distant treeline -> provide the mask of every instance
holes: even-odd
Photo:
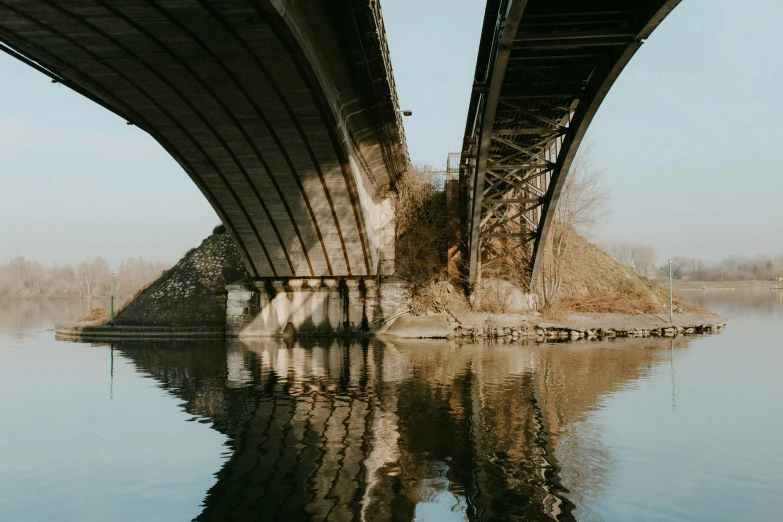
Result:
[[[696,281],[756,281],[783,278],[783,252],[774,256],[764,255],[747,256],[733,255],[716,262],[707,262],[701,259],[678,256],[672,258],[672,274],[674,279]],[[632,268],[642,276],[668,279],[669,270],[668,262],[655,267],[657,253],[653,245],[627,242],[605,242],[598,245],[619,262]]]
[[[675,279],[698,281],[757,281],[783,278],[783,253],[773,256],[764,255],[748,256],[730,256],[714,263],[709,263],[697,258],[677,257],[672,257],[672,272]],[[668,264],[659,267],[659,274],[663,277],[668,277]]]
[[[27,298],[44,297],[53,298],[104,297],[110,294],[110,268],[108,263],[102,256],[89,261],[83,261],[76,266],[64,265],[44,266],[37,262],[17,256],[0,265],[0,297]],[[166,270],[171,267],[171,263],[137,258],[124,259],[115,273],[114,286],[116,296],[133,294],[156,279]]]

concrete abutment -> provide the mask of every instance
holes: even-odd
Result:
[[[407,282],[392,278],[358,277],[326,278],[269,278],[241,281],[227,286],[226,335],[233,337],[280,337],[290,334],[292,327],[299,336],[323,336],[356,335],[378,332],[397,312],[407,309],[410,293]]]

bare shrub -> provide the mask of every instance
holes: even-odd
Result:
[[[418,315],[431,311],[436,312],[450,312],[459,309],[464,309],[469,306],[466,298],[463,292],[458,288],[453,285],[451,281],[440,279],[436,279],[418,287],[412,298],[411,312]]]
[[[511,312],[511,291],[507,288],[495,288],[488,291],[484,288],[480,290],[481,294],[477,311],[498,314],[502,314]]]
[[[497,322],[495,316],[489,315],[486,319],[483,326],[485,334],[489,339],[491,343],[494,338],[494,334],[497,327]]]
[[[531,258],[531,252],[527,249],[521,248],[516,238],[494,238],[485,244],[482,254],[481,264],[476,284],[479,288],[481,279],[498,279],[513,282],[523,288],[530,287],[529,269]],[[480,306],[484,296],[476,295],[476,306]],[[476,292],[476,287],[472,292]]]
[[[453,225],[449,220],[445,210],[445,194],[436,187],[435,171],[429,165],[415,167],[406,172],[396,183],[395,199],[396,221],[396,271],[399,276],[409,281],[414,299],[414,312],[421,312],[438,306],[438,302],[445,287],[441,284],[447,280],[446,268],[447,239],[452,232]]]
[[[572,246],[576,243],[578,235],[586,235],[607,215],[606,207],[607,199],[606,191],[600,186],[601,172],[592,167],[589,147],[583,147],[578,154],[562,189],[544,249],[540,272],[540,281],[541,303],[545,306],[555,300],[561,288],[565,266],[571,255]]]
[[[78,322],[89,322],[97,324],[106,324],[110,321],[110,317],[108,313],[105,308],[99,306],[91,309],[90,313],[78,319]]]
[[[657,252],[653,245],[646,243],[632,243],[625,241],[618,241],[614,242],[601,242],[600,247],[618,262],[624,265],[632,267],[640,276],[647,277],[654,271]]]
[[[475,311],[498,314],[528,312],[536,308],[535,296],[523,291],[518,284],[500,279],[490,279],[484,278],[473,289],[473,306]]]
[[[650,244],[633,244],[631,248],[631,254],[633,267],[637,274],[647,277],[654,268],[657,255],[655,247]]]
[[[626,266],[630,266],[632,262],[632,244],[627,241],[616,241],[614,242],[603,242],[600,246],[603,250],[616,260],[617,262]]]

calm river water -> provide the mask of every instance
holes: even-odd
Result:
[[[728,318],[726,332],[716,336],[673,340],[626,340],[543,345],[457,345],[447,342],[350,342],[285,344],[278,342],[84,344],[55,341],[51,324],[83,315],[89,305],[79,301],[0,302],[0,521],[356,520],[377,521],[539,520],[622,521],[651,520],[782,520],[778,499],[783,487],[783,299],[782,292],[763,286],[748,290],[695,290],[682,293]]]

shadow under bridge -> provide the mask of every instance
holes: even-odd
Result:
[[[299,2],[275,0],[183,1],[109,0],[1,0],[0,5],[0,49],[85,96],[149,133],[175,158],[208,199],[234,239],[252,277],[362,276],[393,270],[393,224],[388,187],[409,163],[379,3],[373,0]]]
[[[475,281],[482,262],[497,256],[522,255],[527,262],[531,284],[535,283],[557,203],[578,148],[599,106],[627,63],[653,31],[681,0],[641,0],[632,2],[615,0],[489,0],[487,4],[460,162],[460,178],[463,239],[470,280]]]

